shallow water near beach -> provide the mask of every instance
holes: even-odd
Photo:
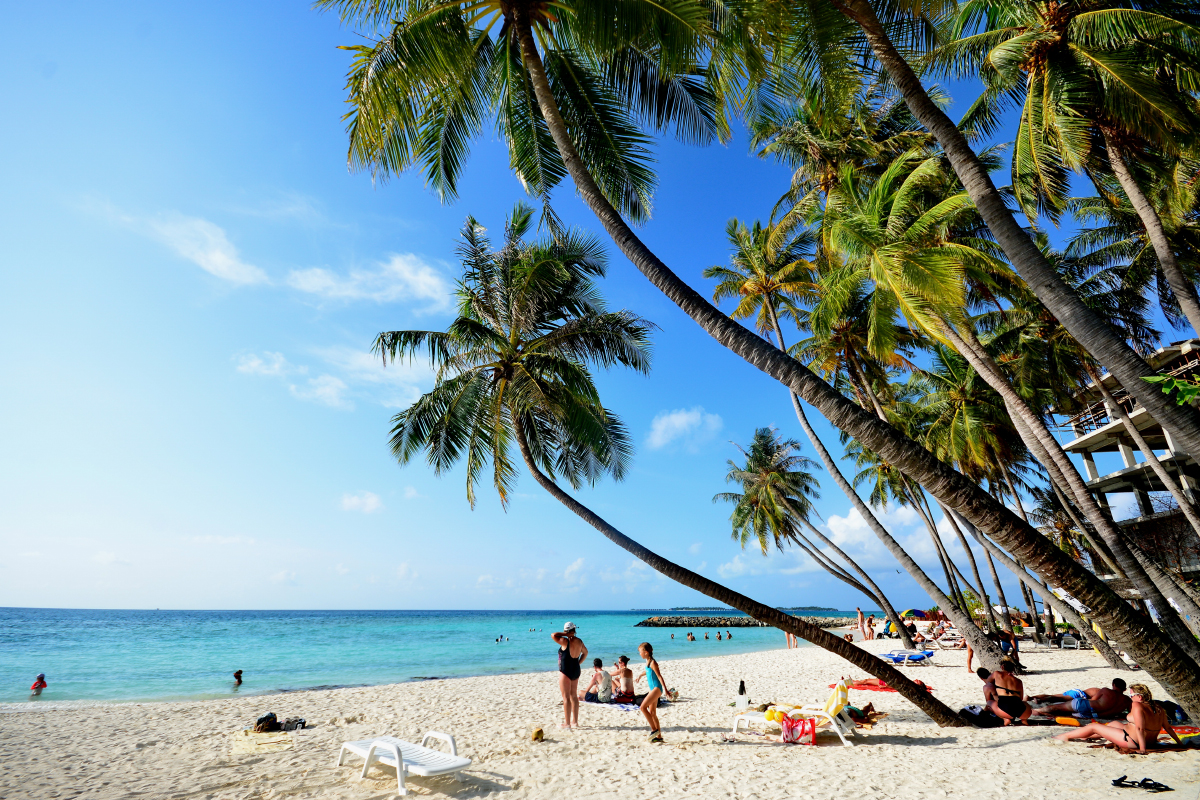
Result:
[[[292,690],[385,684],[417,680],[556,670],[556,646],[549,638],[567,619],[575,622],[592,658],[601,658],[607,666],[622,653],[638,663],[637,644],[649,640],[661,660],[743,653],[783,647],[784,634],[772,628],[735,628],[732,641],[715,641],[716,629],[694,631],[700,641],[687,643],[685,629],[637,628],[636,623],[658,612],[532,611],[181,611],[24,609],[0,608],[0,710],[11,711],[57,704],[220,698],[241,694],[267,694]],[[40,671],[46,673],[49,687],[40,698],[30,700],[28,688]],[[244,685],[234,690],[232,672],[244,670]],[[853,618],[853,612],[821,614]]]

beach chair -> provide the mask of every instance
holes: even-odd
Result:
[[[1060,645],[1060,649],[1080,649],[1080,643],[1076,638],[1069,635],[1064,635],[1061,640]]]
[[[852,747],[853,743],[846,738],[846,733],[853,737],[857,735],[855,724],[845,709],[849,704],[848,687],[844,678],[837,683],[824,706],[804,705],[798,709],[804,717],[817,720],[819,727],[829,726],[839,737],[845,747]],[[741,725],[748,727],[751,722],[766,722],[765,714],[761,712],[744,712],[734,717],[733,734],[736,734]],[[773,722],[769,724],[779,725]]]
[[[897,665],[922,665],[927,666],[931,665],[935,652],[931,650],[920,651],[912,650],[897,650],[882,654],[878,657]]]
[[[397,776],[398,794],[402,796],[407,794],[405,780],[407,775],[430,777],[456,773],[470,766],[471,760],[457,755],[457,747],[453,736],[431,730],[423,738],[420,746],[388,736],[362,741],[343,743],[336,766],[343,766],[348,753],[365,759],[361,777],[365,778],[373,764],[381,763],[394,768]],[[440,740],[449,745],[450,754],[426,746],[431,739]]]

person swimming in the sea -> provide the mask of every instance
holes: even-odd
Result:
[[[34,684],[30,687],[31,691],[31,696],[40,696],[42,692],[48,685],[45,679],[45,673],[39,673],[36,677]]]

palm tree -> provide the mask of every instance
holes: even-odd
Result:
[[[1040,1],[1010,5],[965,3],[947,31],[952,40],[933,54],[932,64],[948,66],[951,73],[981,77],[986,89],[962,120],[965,127],[995,130],[999,115],[1011,105],[1022,105],[1011,171],[1017,198],[1031,222],[1041,210],[1057,220],[1066,203],[1069,170],[1086,172],[1095,180],[1105,173],[1114,175],[1141,221],[1176,300],[1195,329],[1200,332],[1200,299],[1179,265],[1159,215],[1134,175],[1129,156],[1145,152],[1179,152],[1179,142],[1192,134],[1199,119],[1193,99],[1175,83],[1180,73],[1200,66],[1200,53],[1195,44],[1200,29],[1179,21],[1167,7],[1131,8],[1125,2]]]
[[[733,316],[744,319],[753,317],[758,331],[768,339],[774,334],[781,350],[787,350],[780,321],[785,318],[798,322],[801,302],[814,296],[811,265],[800,258],[795,245],[798,240],[807,243],[810,239],[806,231],[794,227],[786,233],[778,232],[779,223],[764,226],[755,223],[752,236],[746,227],[734,220],[726,227],[733,253],[729,267],[717,266],[706,268],[704,276],[720,280],[714,292],[714,299],[739,298]],[[939,607],[943,607],[980,653],[981,662],[990,665],[999,663],[1002,654],[976,630],[969,616],[959,612],[963,605],[948,598],[882,525],[876,516],[842,474],[837,464],[811,427],[796,394],[790,391],[794,412],[825,468],[877,537]],[[856,359],[851,351],[860,345],[867,332],[865,314],[846,314],[837,327],[845,337],[830,337],[823,342],[822,367],[831,370],[835,384],[841,369],[835,366],[843,358],[852,364],[866,364],[858,372],[874,378],[879,370],[875,358]],[[887,338],[904,347],[911,341],[905,330],[898,329]],[[815,351],[815,345],[796,345],[799,352],[807,355]],[[952,575],[947,567],[947,579],[952,594],[956,594]],[[906,360],[892,352],[892,364],[907,364]],[[850,381],[862,403],[866,402],[855,382]],[[906,640],[908,631],[898,626]]]
[[[1191,408],[1179,413],[1169,400],[1148,390],[1142,379],[1154,376],[1154,370],[1061,280],[1050,263],[1018,223],[990,176],[985,164],[973,150],[967,136],[937,105],[912,67],[891,39],[888,24],[896,23],[903,29],[906,19],[921,24],[926,13],[934,16],[946,6],[941,1],[886,7],[892,16],[883,22],[869,0],[830,0],[831,4],[858,25],[873,56],[921,124],[933,135],[1007,258],[1040,299],[1094,357],[1103,364],[1185,448],[1200,447],[1200,417]]]
[[[816,480],[806,471],[816,463],[799,454],[800,444],[794,440],[785,440],[774,428],[758,428],[755,433],[748,451],[739,447],[746,459],[744,466],[729,461],[726,482],[741,484],[743,493],[728,492],[714,495],[713,502],[734,502],[735,509],[731,518],[734,539],[744,548],[752,540],[756,540],[765,556],[773,542],[780,551],[788,541],[797,544],[820,566],[875,601],[902,636],[908,649],[914,647],[901,619],[882,590],[854,560],[810,522],[811,500],[818,497]],[[801,526],[817,537],[854,570],[861,580],[855,580],[829,558],[800,531]]]
[[[676,76],[694,74],[701,53],[726,52],[742,17],[713,15],[709,6],[685,0],[666,6],[660,3],[594,4],[575,6],[560,19],[544,15],[544,5],[523,2],[470,4],[417,2],[398,7],[372,0],[328,0],[345,20],[395,32],[446,15],[476,36],[502,20],[501,30],[519,43],[523,69],[548,132],[579,194],[624,254],[655,285],[717,341],[812,403],[828,420],[882,454],[935,495],[1051,580],[1096,610],[1098,620],[1120,637],[1182,704],[1200,714],[1200,667],[1157,632],[1145,630],[1135,612],[1100,581],[1042,541],[1033,529],[975,485],[931,457],[928,452],[843,397],[802,366],[716,310],[650,251],[624,220],[618,208],[629,201],[610,202],[603,187],[614,183],[589,171],[589,157],[572,133],[588,123],[587,115],[566,120],[537,41],[539,36],[549,54],[562,49],[584,61],[602,63],[635,48],[658,67],[650,84],[654,98],[670,94],[657,90]],[[917,118],[936,136],[1006,253],[1068,327],[1127,385],[1153,372],[1082,305],[1051,272],[1016,223],[965,139],[931,100],[865,0],[837,8],[849,12]],[[473,97],[474,88],[452,46],[443,54],[438,36],[408,37],[436,54],[421,80],[410,80],[405,59],[382,58],[377,67],[357,71],[351,90],[352,104],[376,112],[375,124],[351,129],[352,157],[385,175],[412,162],[401,157],[419,138],[426,112],[449,114],[457,107],[427,87],[458,87],[448,98]],[[1157,392],[1137,387],[1132,390],[1184,447],[1200,451],[1200,422],[1190,410],[1177,409]],[[384,35],[359,57],[369,60],[392,50],[392,38]],[[519,140],[532,148],[541,139],[532,132]]]
[[[742,595],[669,561],[624,535],[558,485],[561,478],[576,488],[606,476],[622,479],[632,448],[620,419],[602,405],[590,369],[618,365],[648,371],[650,323],[627,311],[607,312],[592,278],[604,274],[602,254],[594,239],[561,230],[552,241],[528,244],[521,240],[531,224],[532,209],[520,205],[507,225],[504,246],[494,252],[483,230],[472,218],[467,220],[459,250],[465,269],[457,291],[458,315],[446,331],[393,331],[380,334],[375,345],[385,362],[427,352],[435,371],[435,387],[393,418],[392,453],[403,466],[422,453],[438,475],[466,461],[468,500],[475,502],[474,486],[490,459],[493,483],[505,503],[518,474],[511,452],[515,444],[525,465],[539,485],[610,540],[670,579],[835,653],[891,685],[943,726],[963,725],[954,712],[884,661],[820,628]]]

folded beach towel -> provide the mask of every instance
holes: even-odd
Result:
[[[608,708],[618,709],[624,711],[640,711],[640,705],[632,703],[602,703],[594,701],[589,701],[585,700],[584,703],[590,706],[598,706]],[[665,700],[660,698],[658,704],[659,708],[668,704]]]

